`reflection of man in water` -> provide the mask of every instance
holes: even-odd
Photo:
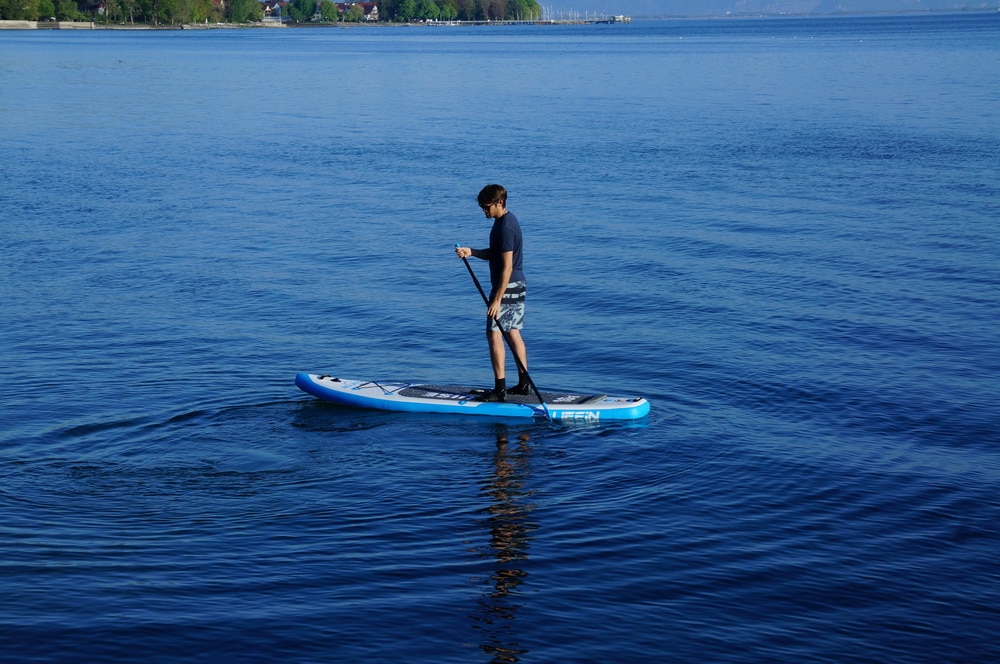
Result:
[[[493,460],[492,474],[482,488],[483,492],[490,497],[490,505],[483,510],[488,516],[482,521],[490,533],[490,550],[481,552],[482,557],[490,556],[496,564],[489,578],[490,590],[483,595],[479,602],[480,610],[473,618],[477,627],[485,631],[479,648],[493,656],[493,663],[515,662],[527,651],[518,647],[512,623],[521,604],[513,600],[519,595],[518,588],[529,575],[520,563],[528,559],[527,550],[531,532],[538,526],[527,519],[535,505],[523,501],[534,493],[523,488],[527,475],[530,451],[527,433],[520,434],[513,450],[509,444],[506,425],[500,425],[497,435],[497,445]]]

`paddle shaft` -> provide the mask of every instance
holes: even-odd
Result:
[[[544,411],[547,418],[551,421],[551,416],[540,392],[524,366],[516,351],[508,330],[506,331],[498,318],[493,318],[513,356],[518,369],[528,382],[539,401]],[[467,258],[463,256],[462,259],[484,302],[489,307],[490,303],[487,295],[476,275]]]

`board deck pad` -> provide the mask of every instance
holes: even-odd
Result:
[[[640,397],[614,397],[603,394],[579,394],[549,391],[540,393],[545,403],[540,402],[536,394],[518,395],[508,393],[505,402],[482,401],[486,389],[451,384],[421,383],[397,381],[373,381],[338,378],[328,374],[299,373],[294,381],[300,389],[323,400],[345,406],[403,412],[441,413],[501,417],[524,417],[592,423],[607,420],[634,420],[645,416],[650,410],[649,401]]]
[[[397,392],[400,396],[431,399],[442,399],[452,401],[471,398],[477,399],[489,391],[484,389],[452,385],[412,385]],[[603,400],[607,395],[585,395],[544,392],[539,391],[546,404],[555,404],[578,405]],[[527,395],[517,395],[507,392],[505,402],[521,404],[540,404],[537,397],[532,391]]]

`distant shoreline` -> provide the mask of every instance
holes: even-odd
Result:
[[[339,28],[344,29],[385,28],[457,27],[476,26],[486,27],[501,26],[551,26],[607,24],[627,24],[632,22],[657,21],[735,20],[762,19],[840,18],[859,17],[940,15],[957,14],[963,15],[976,14],[991,15],[1000,13],[1000,9],[981,9],[914,10],[881,12],[859,12],[783,14],[769,14],[763,13],[728,15],[681,15],[624,17],[611,17],[600,19],[567,19],[508,21],[443,21],[404,23],[382,22],[282,23],[268,21],[248,24],[220,23],[164,25],[137,24],[106,24],[90,21],[48,21],[0,20],[0,30],[129,30],[138,31],[289,28],[294,29],[322,29]]]
[[[476,26],[517,26],[524,25],[543,26],[629,23],[629,20],[619,21],[604,19],[573,19],[557,20],[505,21],[461,21],[410,23],[376,22],[280,23],[273,21],[240,24],[236,23],[194,23],[170,25],[132,24],[108,24],[90,21],[46,21],[0,20],[0,30],[55,30],[59,29],[82,30],[150,30],[154,31],[169,30],[256,29],[325,29],[336,28],[347,29]]]

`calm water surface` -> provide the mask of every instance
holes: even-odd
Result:
[[[590,662],[982,662],[1000,659],[1000,314],[1000,14],[858,18],[652,22],[618,26],[0,33],[0,515],[0,661]],[[355,377],[490,383],[480,299],[451,246],[485,244],[488,227],[473,200],[481,185],[505,183],[526,235],[527,337],[534,380],[542,387],[644,395],[654,404],[650,417],[631,425],[585,427],[366,412],[324,405],[295,390],[294,373],[313,370]]]

